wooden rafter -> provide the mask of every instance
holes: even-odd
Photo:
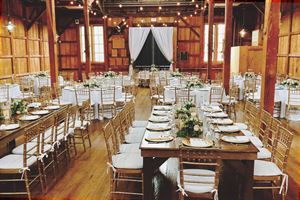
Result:
[[[37,14],[33,17],[33,14],[32,15],[29,19],[30,20],[28,24],[26,26],[27,30],[28,30],[32,27],[35,22],[41,18],[46,11],[46,6],[43,5],[40,10],[37,8],[36,9],[35,13]],[[32,14],[33,13],[34,13],[33,11]]]
[[[186,26],[186,27],[190,28],[193,33],[199,38],[200,38],[200,34],[193,28],[195,27],[193,27],[181,16],[179,16],[182,21],[183,21]]]

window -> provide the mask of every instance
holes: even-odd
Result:
[[[90,45],[91,59],[91,61],[96,62],[104,62],[104,35],[103,26],[91,26],[90,28],[90,32],[91,44],[93,44],[94,45]],[[80,47],[81,55],[81,61],[84,62],[86,61],[85,44],[85,39],[84,26],[81,26],[80,29],[80,43],[81,49]]]
[[[217,24],[213,26],[213,39],[212,56],[212,60],[216,62],[222,62],[223,60],[223,52],[225,29],[225,25],[223,24]],[[207,62],[208,60],[208,24],[205,24],[204,37],[204,62]],[[217,32],[217,36],[216,34]]]

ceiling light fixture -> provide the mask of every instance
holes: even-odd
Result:
[[[143,7],[141,5],[140,10],[141,11],[143,11]]]
[[[122,4],[119,4],[119,8],[122,8]]]

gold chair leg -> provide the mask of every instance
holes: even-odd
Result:
[[[27,171],[24,171],[24,180],[27,194],[28,198],[28,200],[31,200],[31,194],[29,184]]]

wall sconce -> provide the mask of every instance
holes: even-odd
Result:
[[[11,33],[15,27],[15,25],[9,20],[6,26],[7,30]]]
[[[241,38],[244,38],[246,36],[247,32],[244,28],[239,32]]]

